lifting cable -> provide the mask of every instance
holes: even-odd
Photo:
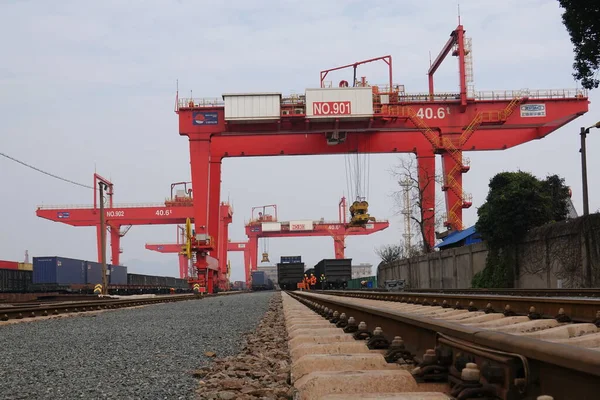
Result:
[[[346,154],[345,157],[345,167],[346,183],[350,202],[365,200],[369,199],[370,189],[370,140],[367,139],[362,154],[359,150],[358,145],[358,140],[356,143],[356,153]]]

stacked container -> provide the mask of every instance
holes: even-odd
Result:
[[[33,283],[74,284],[86,284],[86,275],[87,263],[86,261],[54,256],[56,257],[33,257]]]
[[[12,269],[14,270],[19,269],[18,266],[19,263],[17,262],[10,261],[0,260],[0,269]]]
[[[127,267],[118,265],[108,265],[109,273],[109,283],[112,285],[127,285],[128,281],[127,274]]]
[[[33,269],[33,264],[31,263],[18,263],[18,268],[19,270],[32,271]]]
[[[102,264],[96,262],[88,261],[86,262],[87,266],[86,283],[95,285],[98,284],[102,284]]]

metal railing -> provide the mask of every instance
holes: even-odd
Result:
[[[518,97],[527,97],[531,99],[552,99],[587,98],[588,94],[588,89],[541,89],[537,90],[522,89],[518,90],[504,90],[476,91],[468,96],[470,99],[481,100],[511,100]],[[389,95],[393,93],[402,102],[456,101],[460,100],[460,93],[456,92],[438,93],[434,93],[432,97],[428,92],[422,92],[408,93],[404,92],[404,85],[394,84],[391,91],[388,84],[381,85],[374,85],[380,89],[373,95]],[[178,98],[177,108],[223,107],[225,103],[221,98]],[[305,105],[305,94],[300,93],[282,96],[281,105]]]
[[[220,98],[179,98],[177,104],[179,108],[208,107],[213,107],[224,106],[225,102]]]
[[[92,209],[94,208],[93,204],[70,204],[68,205],[40,205],[36,208],[43,210],[47,210],[82,209]],[[106,207],[104,209],[128,208],[149,207],[157,207],[166,208],[165,203],[126,203],[122,204],[114,204],[112,208]],[[98,209],[100,207],[95,207]]]
[[[539,99],[552,99],[575,98],[584,98],[588,96],[588,92],[587,89],[542,89],[536,90],[522,89],[520,90],[504,90],[482,91],[476,91],[474,94],[474,99],[479,100],[511,100],[517,97],[525,97]]]

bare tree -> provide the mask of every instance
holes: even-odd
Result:
[[[400,161],[398,165],[393,167],[390,172],[400,186],[400,190],[396,191],[391,195],[395,198],[396,208],[396,215],[408,213],[413,226],[416,228],[416,234],[419,238],[418,243],[424,254],[432,251],[431,244],[427,243],[425,228],[429,223],[433,223],[435,229],[443,227],[443,215],[440,211],[442,208],[442,202],[435,199],[427,199],[427,191],[431,189],[431,186],[442,182],[442,177],[419,168],[418,163],[415,156],[411,155],[407,157],[400,157]],[[423,205],[429,200],[434,203],[435,211],[431,216],[425,217],[426,211]],[[423,188],[419,184],[419,174],[422,174],[424,183]],[[405,192],[406,188],[408,191],[408,205],[406,205]]]
[[[379,248],[375,249],[375,253],[379,256],[384,264],[389,264],[402,259],[416,256],[424,254],[422,248],[421,244],[413,245],[407,249],[406,245],[401,241],[397,244],[389,244],[380,246]]]
[[[383,245],[376,249],[375,248],[375,253],[379,256],[384,264],[389,264],[400,259],[404,258],[404,246],[401,244],[392,244],[388,245]]]

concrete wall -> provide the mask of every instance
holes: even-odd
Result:
[[[585,286],[586,280],[592,282],[592,286],[600,286],[600,220],[600,214],[593,214],[586,219],[582,217],[538,228],[529,233],[523,242],[517,246],[517,257],[515,265],[515,287],[526,288],[563,288]],[[484,268],[488,251],[487,246],[484,242],[462,247],[435,252],[427,255],[400,260],[389,265],[380,264],[377,269],[378,283],[382,288],[386,279],[405,279],[408,287],[417,288],[454,289],[471,288],[471,278]]]

